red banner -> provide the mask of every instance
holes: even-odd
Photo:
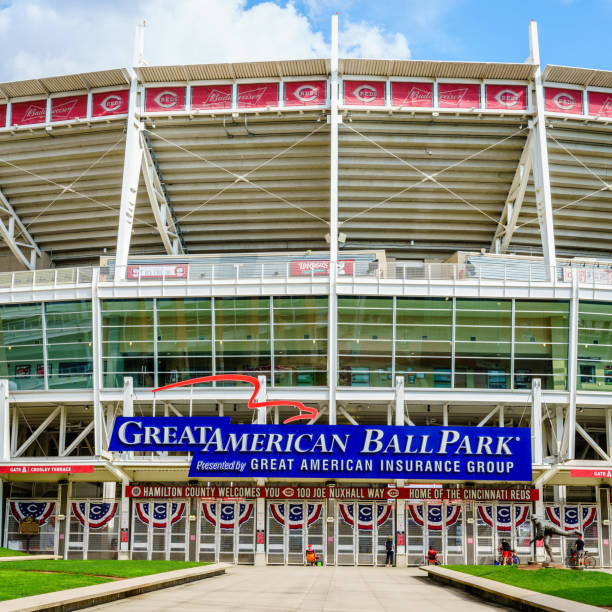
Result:
[[[391,82],[392,105],[406,107],[433,107],[433,83],[405,82]]]
[[[286,82],[285,87],[284,104],[289,107],[294,106],[319,105],[324,105],[326,101],[326,81],[303,81],[301,82]]]
[[[385,106],[385,82],[381,81],[360,81],[344,80],[344,101],[347,105],[370,106]]]
[[[94,469],[93,465],[12,465],[8,466],[0,466],[0,473],[39,474],[73,473],[92,473]]]
[[[329,260],[299,260],[297,261],[291,261],[291,276],[307,276],[312,275],[316,276],[327,275],[329,274]],[[354,264],[354,260],[339,260],[337,273],[340,275],[349,275],[353,273]]]
[[[440,108],[479,108],[480,104],[480,87],[478,84],[452,83],[439,83],[439,104]]]
[[[269,106],[274,107],[278,106],[278,83],[245,83],[238,85],[238,108],[261,108]]]
[[[75,96],[57,98],[53,98],[51,101],[52,106],[51,115],[51,121],[55,122],[64,121],[87,117],[87,95],[81,95]]]
[[[127,274],[127,279],[150,279],[173,278],[188,278],[189,267],[188,264],[162,264],[160,265],[128,265]]]
[[[164,112],[181,111],[185,110],[185,87],[150,87],[146,89],[146,95],[145,108],[146,112]]]
[[[612,469],[603,469],[570,469],[570,477],[585,478],[593,478],[612,479]]]
[[[226,84],[222,85],[192,86],[192,109],[227,109],[232,107],[232,84]]]
[[[599,115],[608,117],[612,116],[612,92],[604,92],[588,91],[589,115],[595,116]]]
[[[551,112],[571,114],[578,115],[582,115],[582,92],[578,90],[561,88],[545,87],[545,110]]]
[[[0,127],[2,128],[6,127],[7,111],[7,106],[8,105],[4,104],[0,106]]]
[[[46,112],[47,102],[46,98],[41,100],[37,100],[25,102],[16,102],[12,103],[12,125],[25,125],[45,123],[46,119]]]
[[[129,100],[129,90],[117,90],[93,94],[92,105],[92,116],[96,117],[112,115],[125,114],[128,112]]]
[[[486,107],[490,109],[511,110],[526,110],[527,106],[527,90],[525,86],[513,85],[496,85],[486,85]]]
[[[205,498],[209,500],[247,499],[252,498],[283,499],[376,499],[385,500],[402,499],[427,501],[432,500],[460,500],[484,502],[517,502],[534,501],[538,499],[538,489],[482,489],[470,488],[410,487],[398,488],[394,487],[306,486],[254,486],[248,485],[240,486],[158,485],[153,484],[130,486],[126,487],[126,496],[136,498],[185,498],[190,497]]]

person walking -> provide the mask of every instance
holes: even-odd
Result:
[[[385,566],[393,566],[393,553],[394,555],[393,546],[393,542],[391,537],[388,537],[386,541],[385,548],[386,546],[386,559]]]
[[[583,567],[584,565],[585,543],[580,532],[577,532],[577,538],[573,547],[574,551],[576,554],[578,567]]]

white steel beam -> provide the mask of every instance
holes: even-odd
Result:
[[[402,376],[396,376],[395,381],[396,381],[395,388],[395,426],[403,426],[405,423],[404,419],[405,409],[405,378]]]
[[[606,408],[605,418],[606,440],[606,448],[608,456],[612,456],[612,408]]]
[[[529,132],[501,215],[491,246],[490,251],[496,253],[504,253],[508,248],[517,225],[517,221],[519,216],[532,167],[533,141],[533,127]]]
[[[530,23],[530,60],[536,67],[534,81],[536,115],[533,162],[533,171],[535,190],[536,208],[541,234],[543,253],[549,279],[553,280],[556,263],[551,189],[550,185],[549,164],[546,133],[544,96],[540,60],[537,24],[533,19]]]
[[[338,410],[352,425],[358,425],[358,423],[354,417],[343,407],[339,405]]]
[[[150,149],[151,144],[145,136],[144,132],[140,132],[140,137],[143,154],[142,165],[142,172],[149,199],[155,219],[157,228],[159,232],[167,254],[176,255],[184,253],[183,241],[175,221],[173,210],[171,206]]]
[[[41,256],[41,252],[38,246],[2,192],[0,190],[0,236],[4,241],[18,260],[28,269],[33,270],[36,268],[36,258]]]
[[[65,457],[69,455],[80,443],[94,428],[94,421],[91,421],[78,435],[64,451],[60,455],[61,457]]]
[[[14,456],[17,457],[21,456],[46,428],[55,418],[60,412],[60,408],[59,406],[54,409],[23,444],[16,451]]]
[[[5,461],[9,461],[11,456],[10,419],[9,385],[8,380],[4,379],[0,381],[0,460]]]
[[[576,414],[577,394],[577,361],[578,349],[577,345],[578,329],[579,296],[577,274],[572,275],[572,291],[570,301],[569,334],[568,343],[568,384],[569,398],[565,421],[561,446],[561,455],[569,460],[575,459]]]
[[[576,423],[576,430],[583,438],[603,460],[609,463],[612,461],[609,456],[584,429],[580,424]]]
[[[531,410],[531,422],[532,452],[532,463],[540,466],[543,462],[542,409],[541,379],[537,378],[532,378],[532,385]]]
[[[117,237],[115,268],[115,281],[125,278],[128,260],[131,236],[134,219],[140,172],[143,156],[140,134],[142,130],[142,125],[137,110],[137,100],[138,82],[134,74],[131,81],[129,100],[129,110],[128,114],[122,186]]]
[[[494,409],[489,412],[477,425],[477,427],[481,427],[483,426],[500,410],[501,406],[497,405]]]

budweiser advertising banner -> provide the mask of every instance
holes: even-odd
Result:
[[[8,105],[4,104],[0,106],[0,127],[5,127],[6,125],[7,111],[7,106]]]
[[[27,125],[41,123],[45,123],[47,102],[46,98],[41,100],[23,102],[17,102],[12,104],[12,125]]]
[[[222,85],[212,85],[196,86],[192,87],[192,109],[196,110],[219,109],[227,109],[232,107],[232,84],[224,84]]]
[[[495,85],[486,85],[486,107],[490,109],[509,110],[526,110],[527,106],[527,91],[526,86],[497,84]]]
[[[439,83],[439,104],[440,108],[479,108],[480,104],[480,87],[478,84],[452,83]]]
[[[582,95],[581,91],[577,90],[561,88],[545,87],[545,110],[551,112],[582,115]]]
[[[599,115],[608,117],[612,116],[612,92],[603,92],[589,91],[588,94],[589,110],[589,114],[595,116]]]
[[[308,276],[312,275],[317,276],[325,276],[329,274],[329,260],[296,260],[291,262],[290,269],[292,276]],[[354,260],[339,260],[337,263],[337,273],[340,275],[348,275],[353,274],[354,268]]]
[[[238,108],[260,108],[268,106],[273,107],[278,106],[278,83],[246,83],[238,85]]]
[[[381,81],[362,81],[346,80],[344,83],[344,102],[348,105],[371,106],[385,106],[385,83]]]
[[[307,81],[305,82],[285,82],[285,89],[284,102],[285,106],[325,105],[326,99],[326,81]]]
[[[419,480],[532,481],[530,429],[526,428],[464,427],[418,427],[342,425],[249,425],[231,424],[229,417],[117,417],[109,448],[113,451],[177,451],[194,453],[189,477],[298,478],[414,479]]]
[[[433,107],[433,83],[403,82],[391,82],[392,106],[415,107]]]
[[[96,117],[112,115],[124,114],[128,112],[129,98],[129,90],[118,90],[99,93],[94,93],[92,99],[92,116]]]
[[[87,95],[81,95],[75,96],[57,98],[53,98],[51,101],[52,110],[51,111],[51,119],[53,122],[64,121],[87,117]]]
[[[185,87],[150,87],[146,89],[145,111],[150,112],[160,112],[181,111],[185,110]]]

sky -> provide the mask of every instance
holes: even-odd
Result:
[[[330,15],[339,12],[341,57],[523,62],[529,55],[528,23],[532,18],[538,22],[542,64],[558,64],[610,70],[612,66],[612,47],[608,42],[612,19],[612,0],[369,0],[0,0],[0,82],[106,69],[132,65],[135,25],[146,19],[144,60],[150,65],[187,64],[329,57]]]

